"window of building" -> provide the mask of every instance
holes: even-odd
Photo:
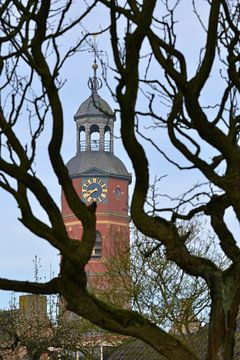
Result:
[[[98,230],[96,233],[96,238],[95,245],[93,249],[92,256],[92,258],[100,258],[102,255],[102,237],[100,232]]]
[[[83,126],[82,125],[79,129],[79,150],[81,151],[85,151],[86,149],[86,138],[85,127]]]
[[[104,130],[104,151],[109,152],[111,151],[111,131],[109,126],[106,126]]]
[[[120,188],[121,187],[117,186],[114,191],[115,197],[118,201],[119,200],[121,196],[122,193]]]
[[[99,151],[99,139],[100,141],[99,127],[96,125],[92,125],[90,128],[90,137],[91,151]]]

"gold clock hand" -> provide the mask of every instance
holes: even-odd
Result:
[[[95,188],[87,191],[87,195],[88,197],[99,189]]]

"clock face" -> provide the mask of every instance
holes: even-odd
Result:
[[[102,201],[106,198],[107,194],[108,191],[107,186],[102,179],[98,178],[89,178],[83,183],[82,188],[82,195],[84,199],[88,202],[93,202],[93,201],[97,202],[101,202]]]

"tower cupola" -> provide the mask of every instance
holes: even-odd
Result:
[[[115,116],[111,108],[106,101],[99,96],[98,91],[102,86],[102,81],[97,76],[97,72],[98,66],[95,59],[92,67],[94,72],[93,77],[89,79],[88,86],[91,91],[91,95],[81,104],[74,117],[76,124],[76,150],[77,154],[84,151],[96,152],[96,151],[113,153],[113,136]]]
[[[102,80],[97,77],[97,70],[96,55],[92,66],[93,70],[93,77],[89,78],[88,86],[91,91],[90,95],[79,107],[74,117],[76,125],[76,155],[68,161],[67,166],[71,178],[76,178],[87,173],[96,174],[94,173],[99,172],[104,176],[108,176],[126,179],[130,184],[131,180],[131,177],[122,161],[114,155],[114,127],[115,115],[108,103],[99,96],[98,91],[102,86]]]

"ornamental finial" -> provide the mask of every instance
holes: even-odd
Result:
[[[97,77],[97,71],[98,67],[97,62],[97,54],[102,52],[97,49],[96,37],[96,33],[94,36],[93,34],[94,40],[92,46],[91,45],[92,49],[90,51],[93,53],[94,57],[94,62],[92,66],[93,72],[93,77],[90,77],[88,81],[88,86],[92,91],[93,93],[100,89],[102,86],[102,81],[101,79]]]

